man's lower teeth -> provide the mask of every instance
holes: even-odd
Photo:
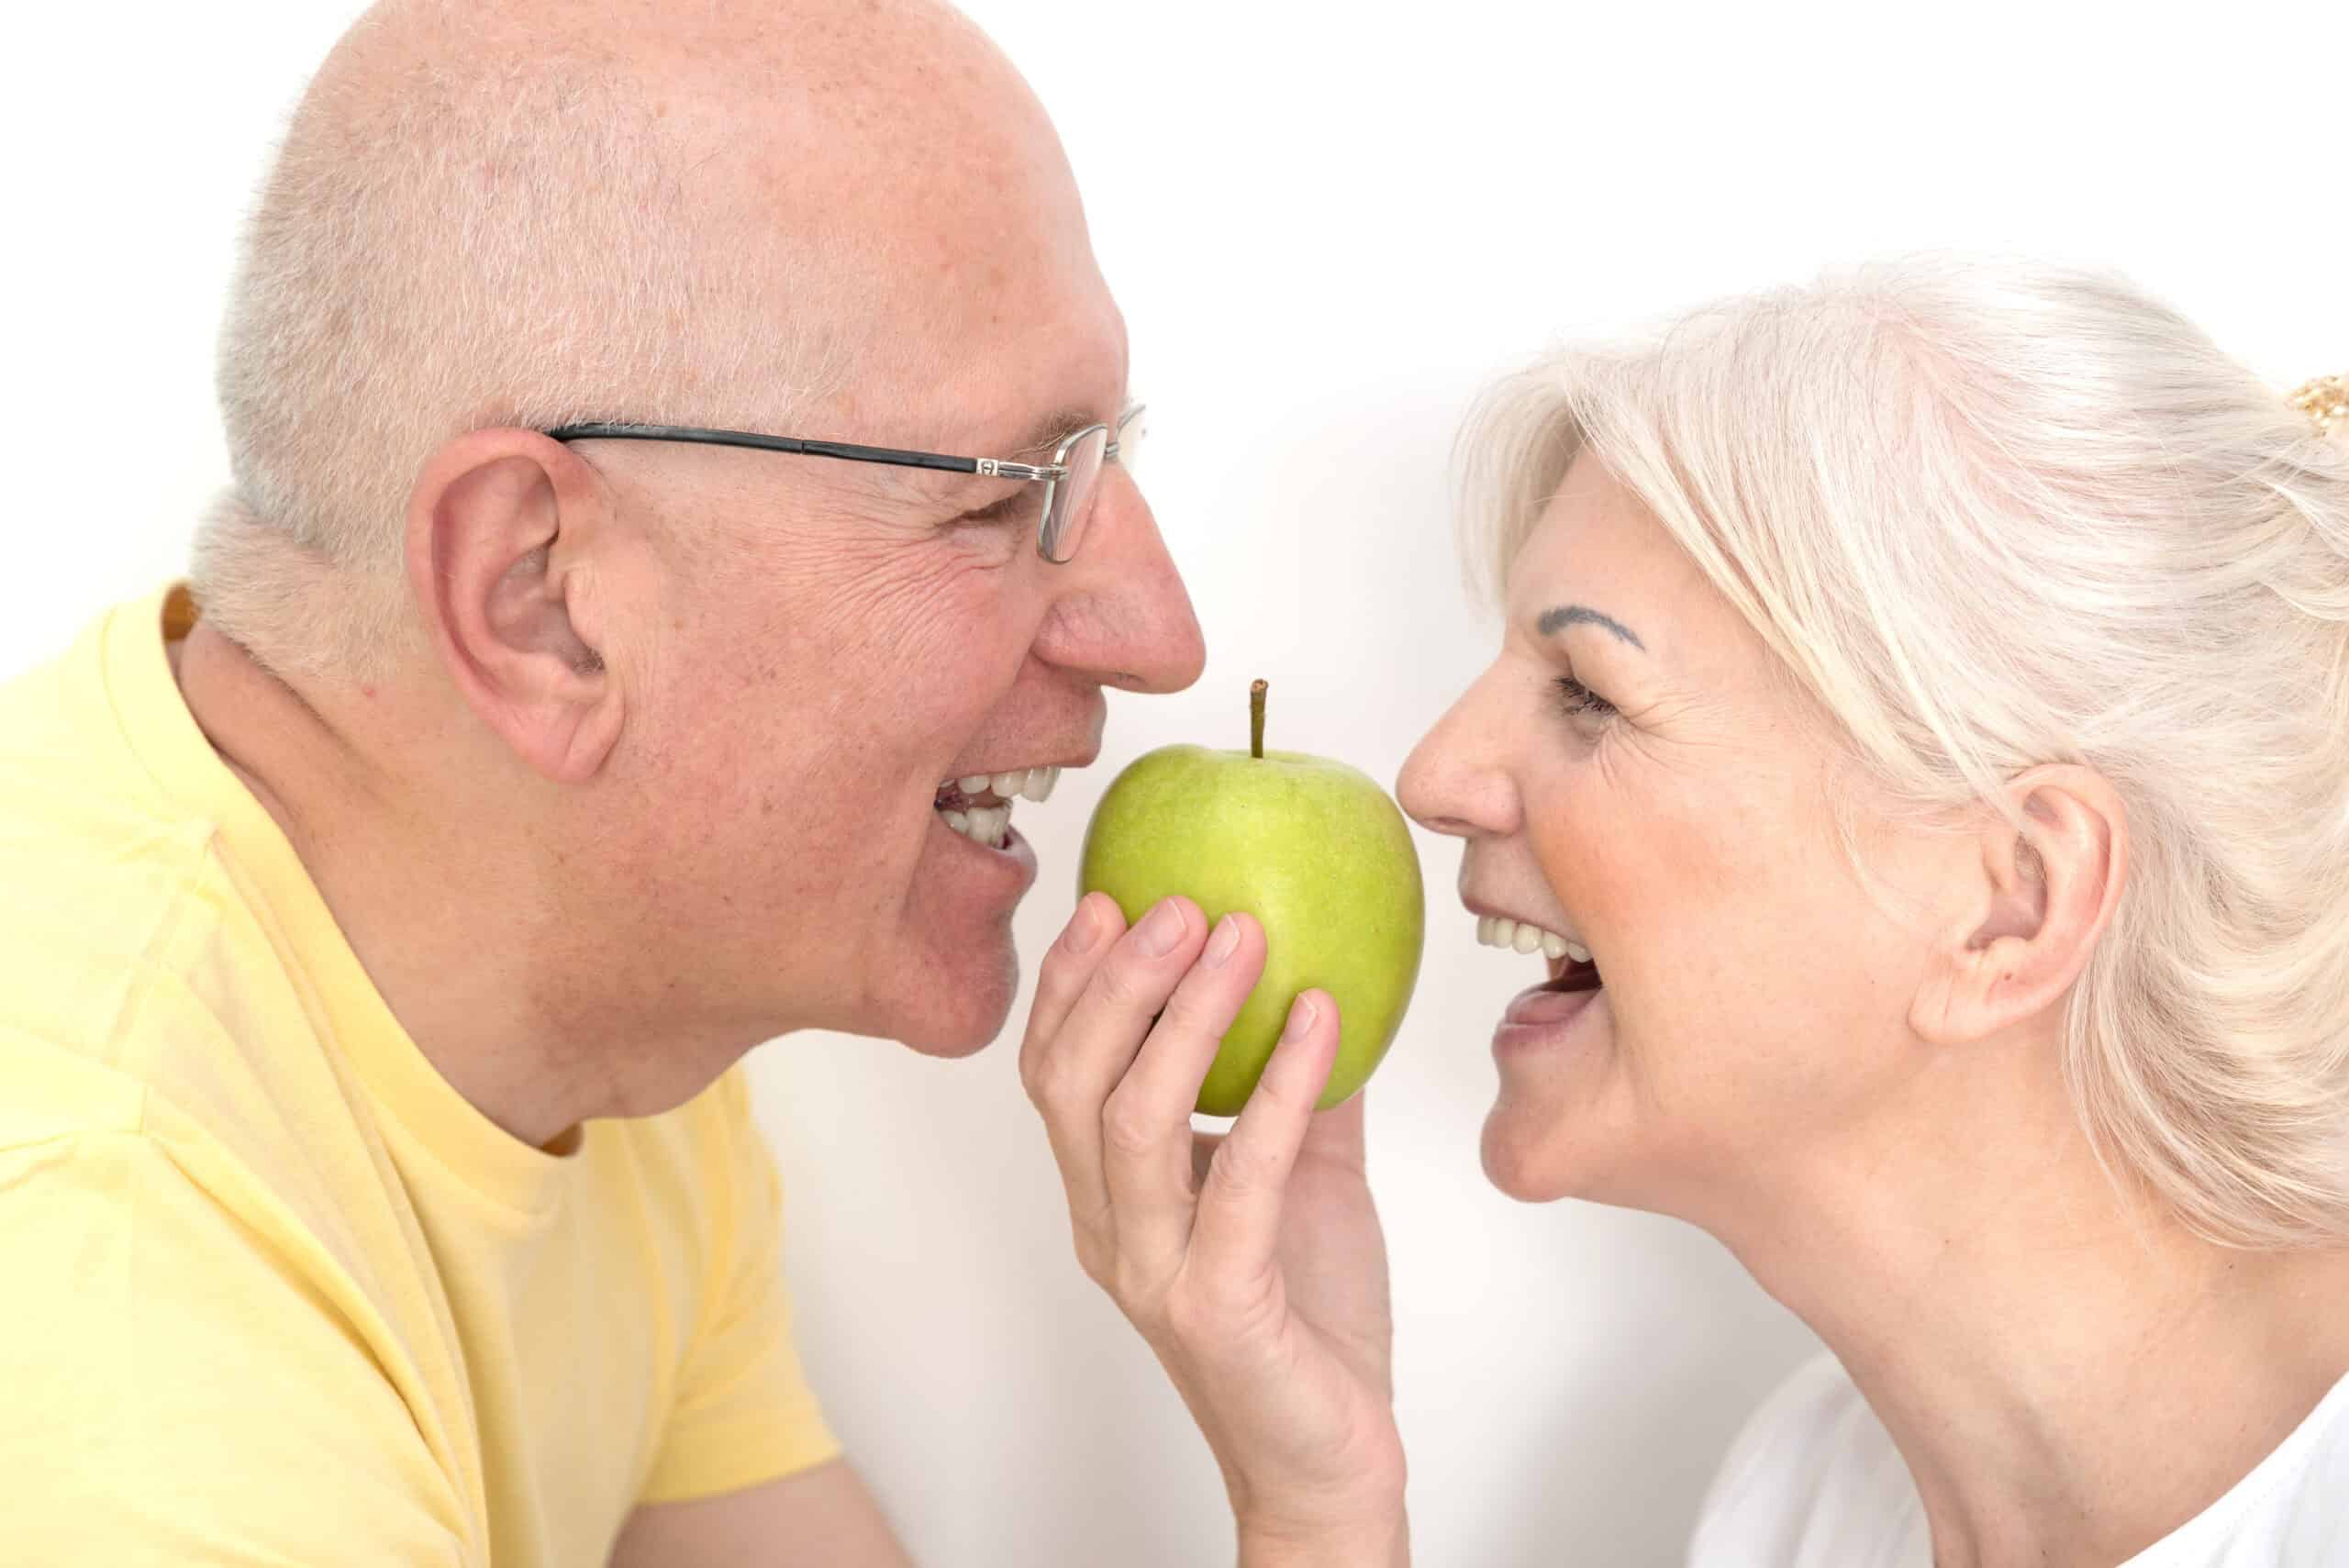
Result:
[[[966,810],[948,810],[941,813],[949,827],[985,848],[1002,849],[1007,841],[1007,828],[1012,809],[1007,805],[991,807],[973,807]]]

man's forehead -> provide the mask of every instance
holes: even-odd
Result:
[[[722,59],[739,69],[786,73],[809,85],[824,88],[866,84],[900,67],[924,69],[988,45],[982,31],[943,0],[702,0],[685,7],[670,0],[378,0],[362,20],[367,31],[471,46],[497,43],[592,50],[617,62],[650,61],[663,64]]]
[[[836,200],[900,180],[937,186],[988,184],[993,166],[1058,150],[1049,120],[1018,70],[969,18],[938,0],[701,0],[683,7],[668,0],[382,0],[341,40],[326,68],[363,95],[397,95],[403,83],[427,77],[494,105],[510,82],[560,76],[610,115],[656,127],[670,141],[677,181],[738,200],[747,181],[799,195],[826,189]]]
[[[686,192],[681,212],[711,231],[699,253],[715,273],[705,286],[735,298],[759,345],[711,380],[782,405],[750,428],[819,439],[1041,463],[1074,430],[1118,417],[1126,389],[1125,325],[1097,268],[1075,186],[1049,121],[1015,69],[967,19],[941,5],[814,0],[743,61],[701,55],[661,109]],[[891,48],[842,63],[846,33],[888,33]],[[967,476],[896,468],[873,476],[918,484],[967,483]],[[800,387],[758,390],[763,362],[802,374]],[[825,35],[820,48],[796,49],[794,32]],[[724,89],[756,83],[746,99]]]
[[[962,455],[1041,462],[1064,439],[1088,425],[1115,421],[1128,395],[1130,352],[1124,322],[1098,273],[1085,257],[1083,271],[1061,270],[1047,288],[1009,287],[979,308],[948,291],[925,301],[900,295],[897,310],[880,316],[868,340],[869,353],[849,372],[837,404],[840,420],[856,433],[840,438]]]

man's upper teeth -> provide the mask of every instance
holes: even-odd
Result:
[[[965,775],[952,782],[962,794],[972,796],[991,793],[1006,800],[1023,795],[1039,802],[1048,799],[1062,771],[1057,767],[1035,767],[995,773]]]
[[[1478,940],[1486,945],[1530,954],[1539,950],[1548,959],[1570,958],[1576,962],[1589,962],[1591,956],[1586,948],[1560,935],[1530,923],[1520,922],[1507,917],[1486,916],[1478,917]]]
[[[1011,800],[1022,796],[1040,802],[1048,799],[1062,771],[1056,767],[1039,767],[991,774],[973,774],[948,781],[941,790],[952,789],[971,799],[959,807],[940,811],[948,827],[985,847],[1001,849],[1007,841],[1006,831],[1012,811]],[[996,805],[979,805],[975,799],[991,794],[998,798]]]

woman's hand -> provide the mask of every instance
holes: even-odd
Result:
[[[1219,1043],[1263,971],[1265,935],[1252,917],[1232,914],[1209,932],[1199,908],[1180,897],[1162,903],[1128,932],[1114,901],[1099,893],[1086,896],[1044,961],[1021,1054],[1022,1082],[1044,1118],[1067,1191],[1079,1259],[1156,1351],[1220,1462],[1240,1529],[1243,1564],[1404,1562],[1403,1453],[1391,1411],[1391,1322],[1383,1239],[1365,1181],[1362,1097],[1322,1115],[1312,1111],[1335,1056],[1340,1029],[1335,1002],[1319,990],[1299,996],[1260,1084],[1228,1135],[1194,1134],[1189,1113]]]

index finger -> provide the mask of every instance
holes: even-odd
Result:
[[[1341,1031],[1336,1004],[1326,991],[1309,990],[1296,998],[1283,1035],[1231,1130],[1215,1150],[1199,1195],[1191,1251],[1210,1278],[1251,1279],[1274,1266],[1287,1181],[1315,1120],[1315,1105],[1334,1065]],[[1323,1132],[1325,1141],[1359,1136],[1360,1110]]]
[[[1022,1079],[1029,1082],[1038,1051],[1058,1032],[1098,966],[1127,929],[1121,909],[1111,896],[1095,891],[1081,898],[1067,925],[1043,958],[1019,1053]]]

